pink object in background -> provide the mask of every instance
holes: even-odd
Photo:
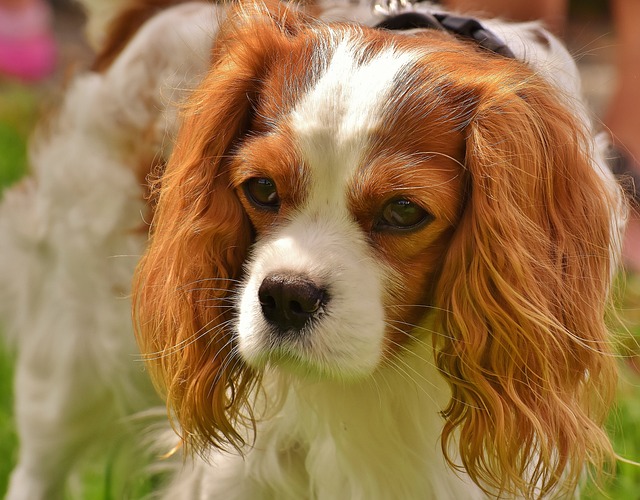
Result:
[[[0,75],[16,78],[25,81],[37,81],[50,75],[55,69],[57,53],[52,27],[52,15],[50,7],[43,0],[34,0],[15,7],[7,7],[0,3]]]

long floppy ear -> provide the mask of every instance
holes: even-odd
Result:
[[[602,428],[603,418],[612,399],[616,381],[616,367],[604,318],[618,245],[615,212],[622,207],[618,191],[595,170],[591,143],[583,126],[566,107],[556,91],[532,74],[512,72],[482,82],[477,111],[467,129],[468,202],[445,261],[437,292],[442,337],[437,340],[437,364],[452,388],[452,399],[443,413],[446,419],[441,446],[453,465],[457,454],[471,477],[488,491],[536,497],[575,486],[587,463],[599,468],[613,455],[610,443]]]
[[[255,375],[238,356],[230,326],[233,318],[232,300],[252,238],[252,230],[241,204],[230,184],[229,165],[233,149],[250,129],[254,104],[259,95],[261,82],[269,64],[283,54],[278,51],[293,32],[296,14],[277,6],[272,9],[245,6],[230,13],[228,23],[215,45],[211,70],[199,88],[193,94],[184,112],[183,121],[174,150],[159,184],[149,246],[138,266],[134,281],[134,318],[138,342],[159,390],[165,394],[169,410],[178,422],[183,439],[197,448],[205,444],[241,446],[247,434],[234,425],[250,416],[243,409],[255,380]]]

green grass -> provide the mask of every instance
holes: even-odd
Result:
[[[618,407],[612,419],[615,423],[612,434],[615,449],[621,456],[640,463],[640,398],[638,397],[640,380],[637,373],[628,374],[626,382],[621,385]],[[616,480],[611,484],[610,495],[612,499],[640,499],[640,467],[633,464],[618,462]]]
[[[17,86],[4,87],[0,83],[0,190],[19,179],[25,173],[26,139],[38,113],[38,96],[34,91]],[[624,374],[620,385],[618,405],[609,422],[609,426],[616,451],[626,458],[640,462],[640,376],[637,370],[632,369],[629,362],[622,362]],[[12,401],[12,375],[13,365],[11,355],[0,345],[0,499],[4,496],[7,485],[8,475],[16,459],[17,441],[14,422],[11,415]],[[634,356],[640,368],[640,352],[636,338],[640,338],[640,277],[630,277],[623,297],[622,316],[630,331],[622,335],[621,351],[630,358]],[[586,499],[593,500],[608,498],[615,500],[640,500],[640,468],[629,464],[619,463],[615,475],[607,484],[604,493],[591,488],[582,496]],[[111,464],[108,460],[95,466],[85,477],[83,483],[83,500],[111,500],[113,496],[110,488]],[[129,498],[141,498],[151,491],[157,478],[150,478],[137,483]]]
[[[608,430],[615,450],[617,454],[627,460],[640,462],[640,424],[640,401],[638,390],[640,379],[638,373],[623,367],[616,406],[609,417]],[[603,490],[596,489],[593,484],[589,484],[581,498],[585,500],[599,500],[603,499],[620,500],[640,500],[640,466],[618,460],[613,477],[605,478]]]
[[[33,126],[37,112],[37,101],[32,91],[16,85],[0,85],[0,190],[16,181],[24,174],[26,163],[26,139]]]
[[[0,498],[2,498],[7,488],[8,476],[16,460],[17,438],[11,411],[12,405],[12,374],[13,366],[9,354],[5,351],[0,343]]]

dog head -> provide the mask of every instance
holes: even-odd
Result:
[[[406,36],[348,24],[325,25],[283,5],[244,5],[232,12],[215,45],[210,72],[188,103],[173,154],[160,182],[150,245],[137,270],[134,299],[139,344],[189,443],[239,443],[238,420],[244,418],[252,388],[266,364],[306,376],[340,380],[366,377],[425,338],[433,340],[437,365],[452,389],[451,399],[444,411],[443,452],[455,442],[464,468],[477,483],[503,491],[548,492],[561,480],[573,485],[587,462],[599,464],[611,448],[600,426],[615,384],[615,368],[603,319],[616,247],[613,208],[619,206],[618,194],[594,168],[590,138],[559,92],[522,62],[496,55],[437,30]]]

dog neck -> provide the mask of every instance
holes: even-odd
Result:
[[[440,449],[439,438],[443,423],[440,413],[451,393],[434,365],[431,340],[416,339],[402,355],[388,361],[371,376],[361,381],[323,381],[302,379],[273,367],[265,373],[263,400],[264,416],[258,423],[255,443],[246,458],[247,472],[256,480],[270,483],[272,489],[282,495],[301,498],[313,491],[313,498],[340,498],[349,492],[348,498],[476,498],[468,494],[474,487],[447,468]]]

